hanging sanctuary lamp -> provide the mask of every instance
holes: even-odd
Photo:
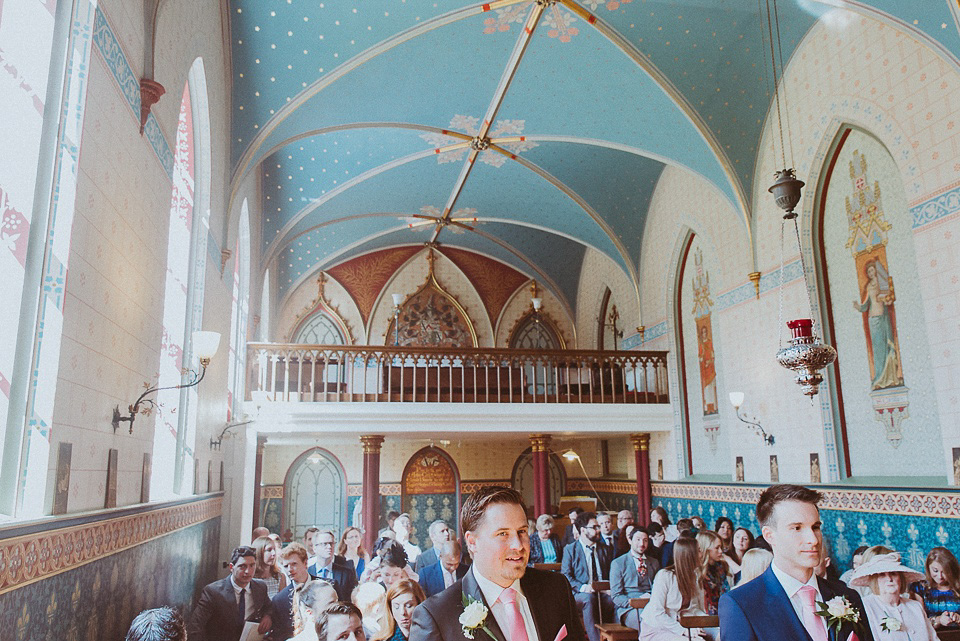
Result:
[[[780,99],[781,88],[777,80],[778,54],[781,80],[783,75],[783,60],[780,39],[776,0],[766,0],[767,16],[767,31],[770,46],[773,89],[777,112],[777,125],[780,141],[781,160],[783,169],[775,172],[775,181],[768,191],[773,194],[777,206],[785,212],[781,223],[780,246],[781,259],[779,292],[779,312],[778,325],[779,347],[776,358],[780,365],[794,372],[797,384],[801,386],[803,394],[812,398],[818,391],[823,379],[821,371],[836,360],[837,352],[833,347],[822,342],[812,318],[798,318],[785,322],[792,335],[784,347],[782,333],[784,258],[784,238],[786,227],[792,222],[797,248],[800,255],[803,285],[807,294],[808,309],[812,317],[812,306],[806,268],[795,208],[799,204],[804,183],[796,177],[795,169],[787,167]],[[784,95],[784,109],[787,113],[788,141],[789,137],[789,113],[786,108],[786,96]]]

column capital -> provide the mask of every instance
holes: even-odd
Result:
[[[632,443],[635,451],[645,451],[649,450],[650,434],[646,433],[640,434],[632,434],[630,437]]]
[[[364,435],[359,437],[362,444],[364,454],[379,454],[381,451],[381,446],[384,441],[384,436],[380,435]]]
[[[544,452],[548,452],[551,441],[551,436],[544,434],[534,434],[529,436],[533,453]]]

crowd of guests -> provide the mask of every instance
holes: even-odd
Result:
[[[464,578],[471,561],[450,525],[438,519],[428,527],[430,546],[424,551],[411,540],[412,525],[409,515],[391,512],[371,551],[364,550],[362,531],[352,526],[340,533],[309,527],[301,541],[285,543],[264,528],[256,528],[252,544],[234,549],[228,576],[205,587],[188,623],[169,607],[145,611],[132,623],[127,641],[237,641],[248,627],[270,641],[408,641],[415,607]],[[683,639],[719,639],[720,628],[688,629],[680,625],[682,615],[718,615],[722,596],[764,576],[774,557],[770,542],[722,515],[710,530],[699,515],[672,521],[664,508],[654,508],[646,525],[637,524],[631,511],[598,514],[577,508],[569,512],[570,525],[558,536],[554,517],[544,514],[529,523],[529,565],[556,564],[568,583],[590,641],[601,640],[596,624],[614,622],[638,630],[639,641],[679,641]],[[815,576],[841,581],[859,594],[873,640],[935,641],[938,629],[960,628],[960,564],[947,548],[931,549],[922,574],[902,564],[898,553],[881,545],[856,549],[852,568],[837,578],[826,542],[819,546]],[[609,581],[609,590],[595,588]]]

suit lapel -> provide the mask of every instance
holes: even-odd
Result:
[[[499,627],[492,613],[491,604],[487,603],[479,586],[474,575],[472,567],[464,576],[461,583],[462,592],[470,599],[482,602],[488,610],[488,615],[485,621],[485,624],[497,641],[506,641],[505,635]]]
[[[526,573],[520,580],[520,584],[531,611],[539,641],[552,641],[544,636],[547,626],[547,622],[544,617],[551,607],[555,607],[556,604],[543,604],[539,603],[539,598],[543,592],[535,585],[535,579],[528,573]]]
[[[765,615],[771,619],[785,623],[787,627],[791,632],[794,639],[805,641],[813,641],[804,627],[783,587],[774,573],[771,565],[760,578],[765,583],[766,591],[765,602],[763,610]]]

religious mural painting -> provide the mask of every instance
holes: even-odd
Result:
[[[954,485],[960,486],[960,448],[952,448],[952,460],[953,464],[952,468],[953,472],[953,479]]]
[[[897,327],[894,280],[887,254],[888,234],[892,227],[884,212],[879,181],[870,184],[867,177],[868,165],[866,156],[855,150],[848,167],[853,189],[852,198],[848,196],[845,200],[849,232],[846,247],[852,254],[859,293],[858,300],[853,300],[853,308],[861,314],[870,379],[870,393],[877,420],[884,426],[887,439],[896,447],[902,438],[901,424],[908,415],[908,390],[905,386]]]
[[[428,447],[417,452],[408,462],[403,473],[401,504],[404,512],[409,514],[413,525],[410,540],[425,550],[430,544],[428,530],[430,523],[439,519],[444,520],[452,529],[456,529],[459,510],[458,499],[459,475],[450,457],[444,451],[434,447]]]
[[[819,457],[819,453],[810,453],[810,483],[821,483],[821,473]]]
[[[777,455],[770,455],[770,483],[779,483],[779,471],[778,460]]]
[[[704,429],[709,441],[711,451],[716,452],[719,429],[719,416],[717,394],[717,373],[711,314],[714,303],[711,297],[709,273],[704,269],[702,250],[697,248],[694,254],[694,265],[695,271],[692,279],[693,299],[692,313],[694,317],[701,390],[702,408],[704,419]]]
[[[739,482],[743,482],[745,478],[744,469],[744,464],[743,457],[739,456],[735,458],[735,480]]]

